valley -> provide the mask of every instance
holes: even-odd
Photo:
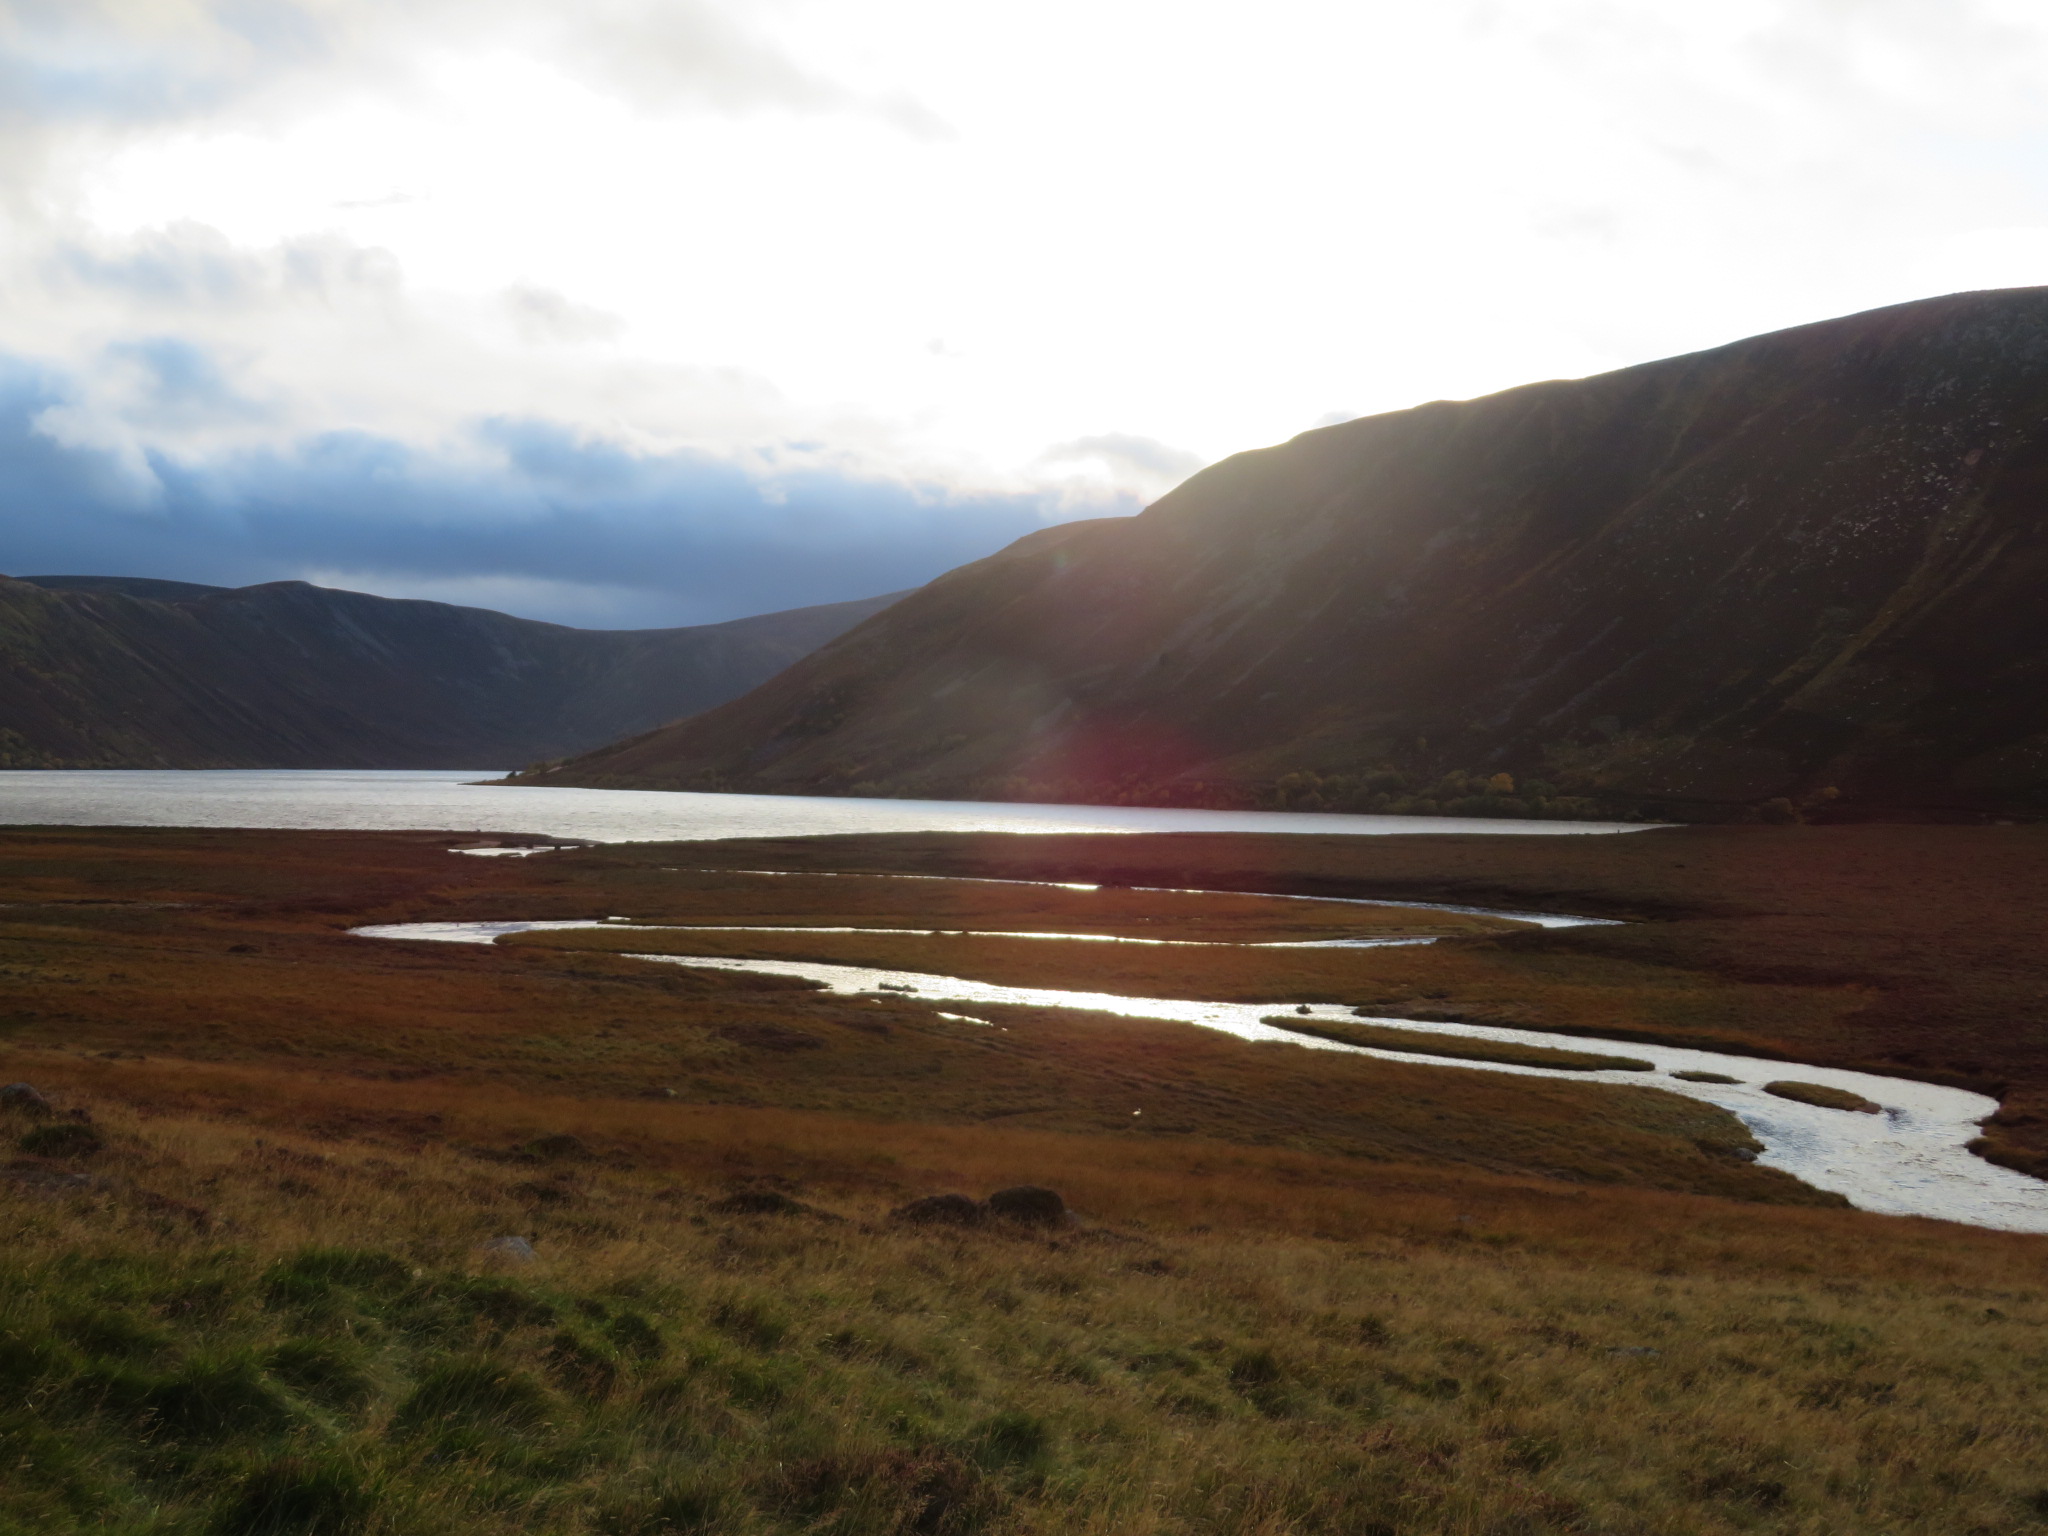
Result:
[[[2038,1236],[1865,1212],[1759,1161],[1743,1123],[1712,1103],[1636,1085],[1343,1052],[1117,1013],[814,985],[772,969],[793,957],[1134,997],[1240,997],[1279,1018],[1469,1017],[1487,1032],[1719,1050],[1758,1083],[1818,1062],[1998,1093],[2004,1163],[2023,1163],[2041,1074],[2010,1027],[2003,1054],[1976,1014],[2042,991],[2035,828],[1687,828],[1606,838],[913,835],[599,846],[477,858],[452,834],[16,827],[0,835],[0,1075],[47,1094],[55,1120],[0,1108],[16,1152],[0,1174],[7,1382],[41,1414],[0,1408],[0,1437],[31,1474],[0,1491],[6,1519],[49,1531],[151,1508],[156,1529],[261,1530],[265,1500],[296,1500],[349,1530],[1462,1531],[1512,1518],[1520,1530],[1793,1531],[1820,1519],[1898,1530],[2028,1530],[2048,1489],[2029,1424],[2047,1306]],[[1073,1224],[933,1226],[890,1214],[929,1195],[1054,1188]],[[596,922],[476,944],[361,938],[368,925]],[[1443,906],[1619,918],[1621,926],[1544,927]],[[762,972],[630,959],[686,945]]]
[[[654,630],[584,630],[445,603],[391,599],[286,580],[233,589],[136,577],[0,577],[0,769],[413,768],[493,769],[559,757],[638,732],[735,697],[888,605],[893,596],[763,614],[724,623]]]

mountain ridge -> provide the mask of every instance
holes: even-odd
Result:
[[[1821,322],[1581,380],[1554,381],[1352,421],[1222,460],[1136,516],[1048,528],[948,575],[739,700],[537,775],[537,781],[621,786],[1527,814],[1992,816],[2048,813],[2048,430],[2048,288],[1952,295]]]
[[[356,593],[291,580],[228,588],[117,577],[0,578],[0,767],[246,767],[491,768],[557,758],[727,700],[888,605],[901,594],[669,630],[581,630],[477,608]]]

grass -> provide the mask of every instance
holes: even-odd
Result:
[[[1373,1011],[1685,1045],[1951,1083],[2001,1098],[1980,1151],[1994,1162],[2048,1177],[2048,955],[2038,937],[2048,925],[2048,826],[1843,825],[1822,827],[1686,827],[1613,837],[1215,835],[986,837],[922,835],[741,842],[711,847],[697,862],[1091,880],[1465,903],[1626,919],[1627,926],[1506,936],[1445,946],[1365,951],[1354,980]]]
[[[1470,1212],[1390,1186],[1360,1203],[1346,1238],[1268,1233],[1256,1242],[1198,1199],[1045,1237],[1017,1227],[940,1232],[891,1224],[886,1201],[827,1185],[797,1186],[821,1215],[720,1216],[717,1186],[679,1187],[662,1171],[597,1163],[568,1202],[535,1205],[519,1188],[531,1170],[434,1148],[395,1166],[375,1148],[107,1107],[106,1183],[62,1198],[0,1199],[1,1439],[14,1471],[0,1491],[0,1521],[21,1530],[554,1532],[1035,1531],[1092,1532],[2026,1530],[2041,1477],[2034,1413],[2048,1300],[2037,1279],[2039,1243],[1869,1218],[1623,1192],[1577,1243],[1528,1188],[1467,1186]],[[145,1187],[169,1199],[210,1199],[208,1232],[135,1198]],[[506,1266],[481,1245],[507,1228],[532,1236],[536,1261]],[[1836,1254],[1825,1276],[1788,1255]]]
[[[1850,1091],[1800,1081],[1781,1080],[1764,1083],[1762,1090],[1777,1097],[1810,1105],[1846,1111],[1875,1114],[1881,1112],[1882,1106]]]
[[[1636,1058],[1475,1039],[1440,1033],[1405,1030],[1383,1025],[1276,1015],[1261,1020],[1269,1026],[1309,1036],[1372,1049],[1473,1061],[1574,1071],[1653,1071],[1653,1063]]]
[[[1721,1110],[1662,1092],[1362,1058],[1105,1015],[976,1008],[987,1026],[949,1022],[916,998],[838,999],[780,981],[647,965],[585,947],[378,944],[345,936],[358,921],[625,914],[654,919],[1140,930],[1162,912],[1221,936],[1333,931],[1351,917],[1313,904],[982,886],[699,872],[763,849],[616,849],[530,860],[451,859],[439,835],[22,831],[0,839],[0,1077],[42,1087],[58,1114],[0,1124],[0,1531],[444,1533],[1058,1533],[1184,1535],[2037,1531],[2048,1505],[2038,1426],[2048,1335],[2047,1240],[1859,1213],[1741,1157],[1748,1135]],[[1646,999],[1678,990],[1671,969],[1476,927],[1442,951],[1496,986],[1554,965],[1560,996]],[[916,1229],[888,1216],[913,1197],[1050,1185],[1081,1214],[1073,1229]],[[1765,1031],[1804,1029],[1857,987],[1810,976],[1735,984]],[[1408,950],[1338,951],[1352,1002]],[[1121,946],[1043,944],[1080,967]],[[1457,988],[1416,1008],[1472,1009]]]

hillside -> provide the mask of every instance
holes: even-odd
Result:
[[[799,609],[706,626],[634,631],[581,630],[442,603],[394,600],[287,581],[233,589],[135,578],[0,576],[0,767],[493,767],[562,756],[726,701],[886,606],[892,597]]]
[[[2000,816],[2048,811],[2048,427],[2048,288],[1955,295],[1828,321],[1584,380],[1551,382],[1354,421],[1213,465],[1137,517],[1052,527],[946,576],[742,699],[551,771],[548,783],[1533,814]]]

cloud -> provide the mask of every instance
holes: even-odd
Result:
[[[549,0],[0,0],[0,122],[45,131],[66,126],[147,127],[205,118],[260,99],[303,107],[307,89],[418,91],[420,56],[444,49],[476,54],[500,45],[535,52],[646,109],[698,108],[733,114],[761,109],[865,113],[919,135],[946,132],[936,116],[901,93],[866,95],[804,68],[787,51],[712,0],[586,0],[569,7]]]
[[[259,250],[234,245],[215,228],[187,220],[117,238],[72,236],[53,243],[42,256],[37,275],[52,292],[62,296],[97,296],[191,318],[197,315],[241,312],[283,299],[327,303],[341,290],[357,290],[381,299],[395,297],[402,286],[398,265],[389,252],[328,234],[305,235]]]
[[[1070,470],[1134,492],[1147,500],[1164,493],[1207,463],[1200,455],[1165,444],[1149,437],[1120,433],[1089,435],[1047,448],[1039,461],[1046,466]]]
[[[520,284],[505,290],[503,303],[521,337],[531,343],[578,343],[613,340],[619,336],[625,327],[620,317],[592,307],[578,304],[552,289]]]
[[[19,359],[0,360],[0,568],[16,574],[134,574],[232,584],[292,577],[400,595],[501,603],[529,616],[616,627],[704,622],[903,589],[988,553],[1060,516],[1130,510],[1120,502],[1062,511],[1045,495],[960,495],[935,486],[866,478],[815,465],[767,471],[696,452],[647,453],[542,420],[504,418],[475,423],[461,441],[428,450],[369,433],[328,433],[269,447],[189,456],[154,449],[137,461],[105,447],[59,441],[42,424],[63,417],[73,380]],[[133,363],[148,385],[231,410],[236,402],[204,355],[169,342],[139,348]]]

